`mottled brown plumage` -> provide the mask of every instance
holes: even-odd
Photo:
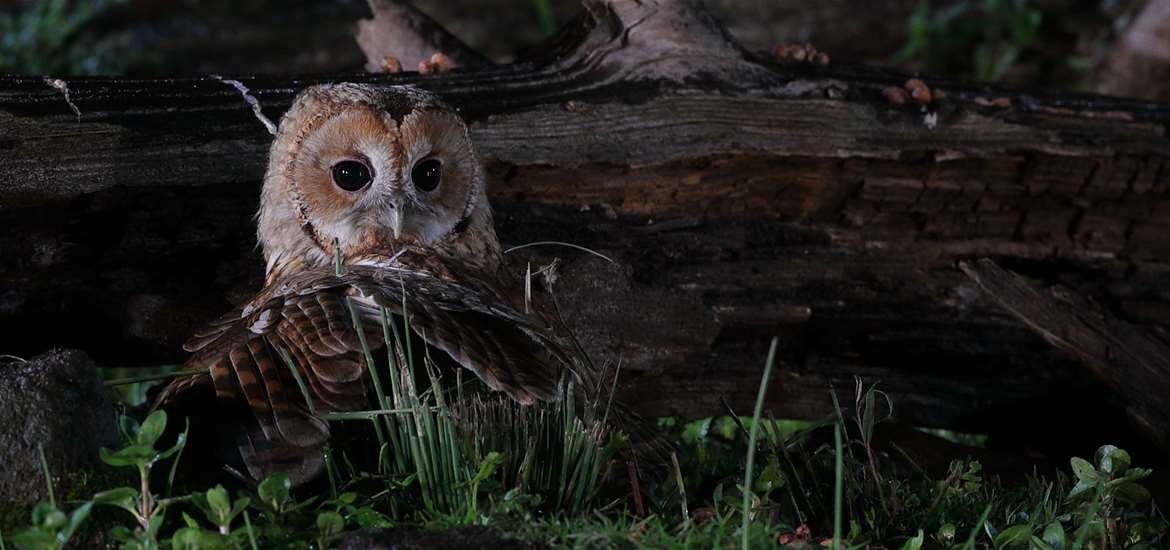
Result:
[[[184,346],[193,354],[184,367],[210,374],[174,380],[155,398],[155,406],[168,406],[198,387],[213,386],[216,400],[226,403],[245,402],[252,417],[240,418],[236,444],[253,478],[281,469],[299,483],[321,471],[321,447],[329,438],[329,426],[313,413],[366,408],[364,353],[350,314],[358,315],[369,346],[382,346],[382,312],[407,318],[424,340],[479,376],[487,385],[525,403],[555,398],[561,373],[572,362],[541,319],[519,312],[513,294],[502,285],[501,254],[484,188],[484,177],[464,125],[451,109],[432,95],[414,88],[342,84],[312,87],[301,94],[284,117],[271,151],[258,217],[258,236],[267,261],[266,287],[243,307],[213,322]],[[306,403],[290,368],[290,361],[308,388],[313,403]]]

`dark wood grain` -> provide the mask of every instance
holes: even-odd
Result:
[[[509,244],[558,239],[594,248],[618,260],[614,266],[565,249],[527,249],[514,255],[518,277],[526,263],[562,258],[558,295],[589,348],[602,358],[623,361],[622,395],[644,413],[695,416],[720,413],[720,395],[746,411],[753,397],[770,335],[783,335],[777,382],[770,386],[769,407],[780,417],[817,417],[828,411],[828,387],[851,387],[854,375],[881,382],[899,404],[900,416],[919,424],[973,428],[1063,395],[1092,391],[1095,381],[1073,375],[1079,367],[977,289],[956,267],[957,260],[990,255],[1029,275],[1060,282],[1096,298],[1133,324],[1170,326],[1170,238],[1170,105],[1088,95],[1017,90],[924,78],[945,96],[929,104],[891,104],[885,92],[909,76],[878,67],[797,65],[754,57],[735,45],[712,18],[684,2],[646,3],[596,0],[534,57],[513,64],[435,75],[341,75],[307,78],[240,77],[270,118],[278,118],[298,89],[315,82],[345,80],[416,84],[439,92],[463,112],[489,173],[501,236]],[[236,89],[217,79],[65,79],[77,117],[61,92],[37,77],[3,76],[0,87],[0,329],[2,351],[28,354],[57,344],[86,348],[103,364],[178,361],[180,343],[195,327],[254,293],[262,277],[252,224],[269,136]]]

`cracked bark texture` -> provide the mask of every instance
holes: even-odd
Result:
[[[923,77],[942,100],[892,105],[885,92],[909,76],[877,67],[786,64],[748,54],[706,13],[685,2],[588,1],[582,14],[527,61],[436,75],[354,75],[295,79],[236,77],[274,120],[304,85],[341,79],[415,84],[441,93],[464,114],[489,172],[501,238],[509,245],[556,239],[590,247],[618,260],[616,266],[569,250],[538,247],[514,253],[518,278],[525,263],[563,259],[556,289],[570,322],[599,359],[622,360],[621,397],[644,414],[719,415],[721,396],[742,412],[753,402],[769,337],[780,334],[783,344],[767,407],[778,417],[819,417],[830,410],[828,387],[851,388],[854,375],[881,382],[909,423],[974,430],[1056,409],[1061,423],[1091,410],[1058,405],[1098,393],[1100,384],[985,294],[955,266],[960,259],[991,256],[1019,272],[1090,294],[1128,322],[1160,328],[1170,324],[1170,168],[1170,106],[1134,100],[999,88]],[[102,363],[178,361],[180,342],[198,326],[259,289],[263,267],[255,250],[252,218],[270,137],[237,91],[211,78],[154,80],[66,79],[80,122],[57,91],[37,78],[0,76],[0,225],[0,331],[6,351],[25,352],[60,344],[87,349]]]

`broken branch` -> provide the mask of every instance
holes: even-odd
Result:
[[[402,67],[413,68],[431,59],[434,54],[443,53],[461,67],[474,68],[489,65],[490,61],[457,38],[435,21],[405,0],[367,0],[373,17],[358,21],[356,39],[367,59],[366,70],[370,72],[397,72],[388,69],[388,59]]]

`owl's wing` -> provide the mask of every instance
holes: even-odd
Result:
[[[561,374],[567,368],[573,368],[573,363],[558,341],[551,337],[548,328],[537,322],[534,317],[517,311],[497,298],[497,293],[467,286],[436,276],[433,272],[407,269],[372,269],[358,268],[345,275],[353,302],[364,322],[380,322],[381,307],[396,316],[406,315],[413,330],[429,345],[444,351],[459,364],[473,372],[494,390],[503,391],[521,403],[530,404],[538,400],[551,400],[556,397]]]
[[[456,362],[474,372],[492,388],[503,391],[522,403],[554,398],[562,369],[569,364],[566,354],[533,320],[484,293],[421,270],[354,266],[339,276],[328,270],[301,273],[267,290],[249,305],[210,324],[184,346],[194,354],[183,368],[205,371],[211,375],[177,379],[164,388],[155,399],[155,406],[165,406],[193,387],[210,382],[219,398],[245,400],[254,416],[237,443],[251,474],[258,478],[293,464],[309,478],[321,469],[319,447],[328,439],[328,425],[310,413],[298,387],[297,377],[306,385],[316,411],[354,410],[366,406],[362,347],[349,310],[351,303],[371,349],[383,346],[382,310],[395,317],[408,316],[410,325],[427,344],[448,353]]]

